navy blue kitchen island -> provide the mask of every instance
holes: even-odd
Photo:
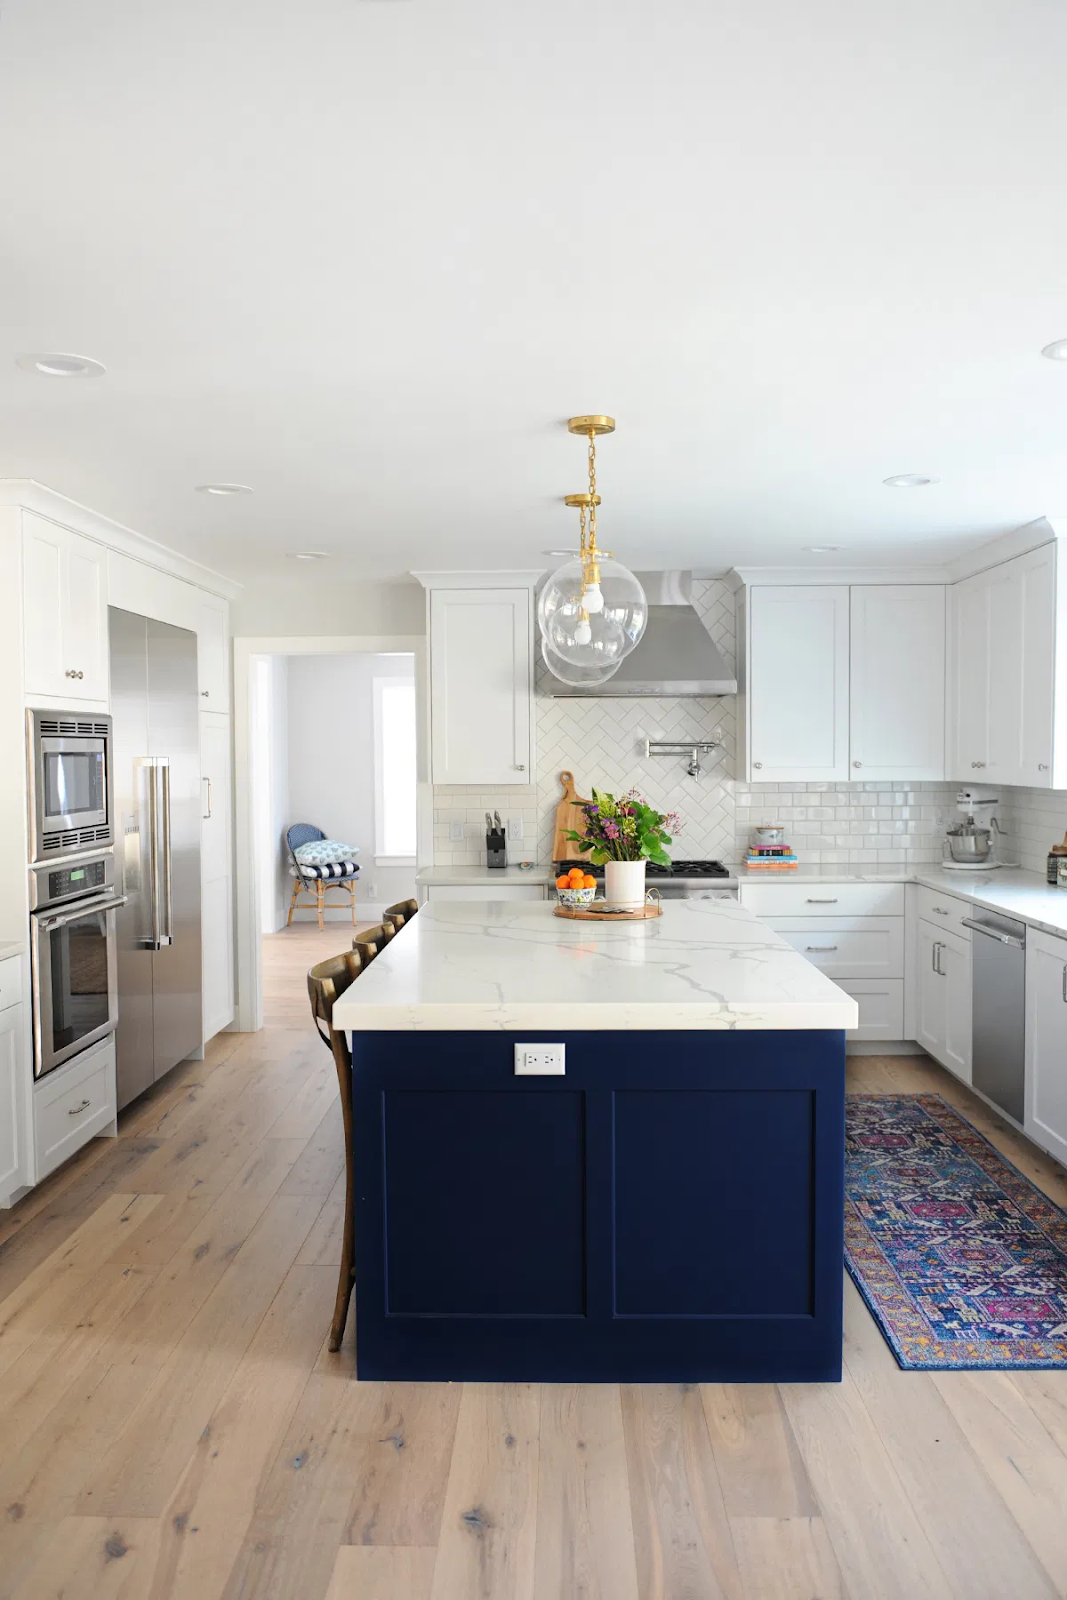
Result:
[[[844,1032],[854,1021],[854,1002],[736,904],[669,902],[661,920],[627,925],[562,921],[543,903],[453,904],[421,910],[337,1004],[334,1022],[352,1034],[356,1180],[356,1374],[363,1379],[657,1381],[834,1380],[841,1371]],[[539,1046],[563,1045],[564,1073],[542,1074]]]

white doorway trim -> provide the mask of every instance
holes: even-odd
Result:
[[[357,636],[282,636],[262,637],[244,636],[233,639],[234,667],[235,878],[236,1007],[234,1029],[243,1032],[259,1031],[263,1025],[262,977],[260,953],[260,885],[257,871],[252,787],[253,763],[251,710],[253,699],[251,677],[256,657],[375,653],[414,654],[417,709],[417,868],[432,861],[432,790],[429,780],[428,700],[426,666],[426,639],[424,635]]]

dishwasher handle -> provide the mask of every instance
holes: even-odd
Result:
[[[1021,950],[1025,950],[1025,940],[1016,936],[1005,934],[966,917],[961,919],[962,925],[992,938],[1004,944]]]

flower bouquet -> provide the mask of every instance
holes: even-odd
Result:
[[[617,798],[594,787],[591,800],[581,806],[586,818],[586,832],[582,834],[572,830],[567,835],[596,865],[605,865],[605,893],[607,902],[627,909],[637,909],[644,905],[645,893],[644,884],[645,862],[651,860],[662,867],[671,864],[666,849],[680,825],[677,813],[659,813],[634,791]]]

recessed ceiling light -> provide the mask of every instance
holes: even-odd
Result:
[[[940,482],[938,478],[921,474],[897,474],[882,480],[884,485],[892,487],[918,487],[931,485]]]
[[[835,553],[839,551],[841,547],[837,546],[821,545],[817,546],[804,547],[807,552],[819,554],[828,553]]]
[[[318,550],[315,551],[290,552],[288,558],[303,561],[315,561],[328,558],[329,552]]]
[[[226,496],[244,494],[253,492],[250,486],[233,483],[216,483],[196,485],[196,492],[217,496]]]
[[[32,353],[18,356],[15,364],[22,370],[44,376],[62,378],[96,376],[104,375],[104,365],[90,358],[68,353]]]
[[[1067,338],[1054,341],[1043,348],[1041,354],[1048,359],[1058,361],[1067,361]]]

